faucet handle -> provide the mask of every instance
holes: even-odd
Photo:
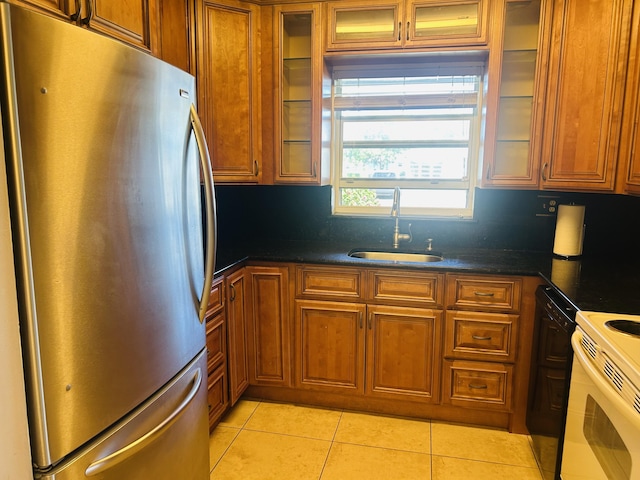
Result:
[[[426,251],[431,252],[433,248],[432,245],[433,239],[431,238],[427,238],[426,241],[427,244]]]
[[[407,242],[410,243],[412,242],[412,238],[411,223],[409,223],[408,226],[408,237]]]

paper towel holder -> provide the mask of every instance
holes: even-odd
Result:
[[[567,260],[580,258],[583,253],[583,242],[586,229],[585,218],[585,205],[577,205],[572,202],[569,204],[559,205],[556,223],[556,228],[553,249],[553,253],[555,257]]]

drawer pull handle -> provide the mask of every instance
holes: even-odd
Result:
[[[486,297],[493,297],[495,293],[491,292],[485,292],[475,291],[474,294],[475,296]]]
[[[485,341],[490,340],[493,338],[490,336],[486,336],[472,335],[472,337],[474,340],[478,340]]]
[[[486,389],[488,388],[486,384],[471,384],[470,382],[469,387],[469,388],[474,389]]]

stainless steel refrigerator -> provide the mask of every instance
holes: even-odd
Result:
[[[207,376],[204,316],[213,273],[215,249],[215,201],[206,144],[193,103],[196,97],[194,77],[149,55],[101,35],[0,1],[1,39],[0,43],[2,168],[6,168],[12,232],[1,231],[13,241],[31,448],[36,479],[202,480],[209,478],[208,443]],[[201,207],[201,178],[207,189],[205,208]],[[203,233],[201,209],[208,219]]]

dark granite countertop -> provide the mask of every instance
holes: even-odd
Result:
[[[296,243],[282,244],[275,245],[250,245],[219,249],[216,264],[216,274],[220,274],[245,260],[281,262],[292,262],[367,267],[396,268],[437,271],[456,271],[468,273],[480,273],[499,275],[539,275],[558,290],[579,309],[615,313],[640,314],[640,262],[627,259],[604,258],[600,256],[593,258],[585,257],[578,260],[567,260],[556,258],[550,253],[507,250],[477,249],[439,250],[445,260],[421,264],[408,262],[393,262],[361,259],[347,256],[354,245]]]

